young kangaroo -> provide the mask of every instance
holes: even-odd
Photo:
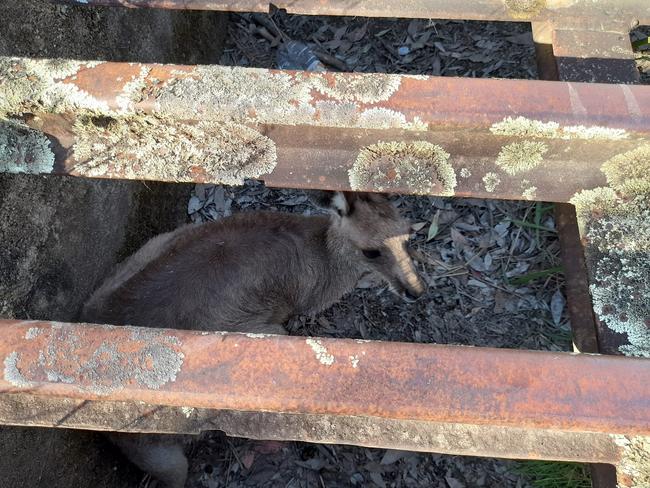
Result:
[[[388,282],[392,290],[408,299],[415,299],[423,293],[425,287],[417,274],[407,249],[409,226],[385,197],[377,194],[355,193],[312,192],[311,197],[321,206],[334,210],[332,217],[263,212],[237,214],[216,222],[186,226],[154,238],[119,266],[114,273],[93,295],[84,307],[81,320],[97,323],[189,329],[286,334],[283,325],[291,316],[318,312],[328,307],[354,288],[361,276],[368,272],[378,273]],[[183,453],[182,436],[132,435],[116,435],[111,438],[134,463],[157,478],[170,488],[183,488],[186,479],[187,461]]]

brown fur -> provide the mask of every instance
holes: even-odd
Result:
[[[320,201],[336,211],[338,215],[309,217],[290,214],[263,212],[238,214],[214,223],[186,226],[153,239],[118,267],[112,276],[96,291],[84,308],[82,319],[89,322],[152,327],[250,332],[284,333],[283,324],[293,315],[314,313],[327,308],[351,290],[363,274],[371,271],[381,274],[396,292],[418,297],[425,288],[416,273],[407,251],[408,225],[385,197],[369,194],[338,194],[320,192],[316,195]],[[167,452],[173,465],[180,467],[178,442],[162,443],[159,437],[120,436],[117,443],[132,461],[145,470],[158,476],[170,487],[182,487],[185,477],[157,468]]]

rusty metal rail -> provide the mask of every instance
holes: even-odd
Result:
[[[638,0],[603,0],[596,2],[589,0],[485,0],[473,4],[462,0],[412,0],[398,4],[389,0],[331,0],[327,1],[307,0],[280,0],[271,2],[255,0],[66,0],[62,3],[115,6],[228,11],[243,12],[268,12],[271,3],[277,7],[296,14],[357,16],[372,17],[398,17],[475,20],[514,21],[555,21],[560,19],[564,22],[572,21],[581,25],[589,25],[591,21],[617,21],[631,26],[638,22],[650,24],[650,8],[645,2]]]
[[[354,436],[373,425],[361,438],[363,444],[387,447],[396,445],[421,450],[443,447],[443,452],[488,453],[496,436],[506,436],[508,444],[498,449],[500,456],[533,458],[546,457],[594,462],[614,462],[620,459],[622,441],[650,436],[650,361],[614,357],[461,347],[245,334],[228,334],[28,321],[1,321],[3,336],[0,352],[5,367],[0,383],[0,420],[5,423],[84,427],[140,431],[152,429],[195,432],[207,428],[221,428],[240,434],[332,442],[359,442]],[[103,410],[112,416],[100,417],[91,415]],[[553,442],[551,432],[560,432]],[[419,432],[420,439],[408,437]]]
[[[4,121],[3,128],[17,143],[6,169],[13,172],[70,174],[80,176],[227,183],[239,183],[245,177],[262,178],[269,186],[348,190],[391,191],[407,193],[541,200],[567,202],[578,192],[607,184],[601,167],[606,161],[648,146],[650,126],[650,87],[533,81],[463,79],[372,74],[301,73],[242,68],[141,65],[129,63],[83,63],[4,58],[0,65],[0,114],[19,114],[31,129]],[[299,126],[301,137],[294,136]]]

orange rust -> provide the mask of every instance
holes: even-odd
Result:
[[[63,82],[73,84],[90,95],[97,100],[106,102],[113,109],[117,108],[115,100],[123,91],[126,84],[139,76],[142,65],[130,63],[103,63],[93,67],[85,67],[80,69],[73,78],[68,78]]]

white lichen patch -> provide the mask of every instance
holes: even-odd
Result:
[[[311,80],[316,90],[338,101],[367,103],[370,104],[388,100],[399,88],[401,80],[400,76],[387,74],[342,74],[330,73],[331,81],[323,77],[315,77]]]
[[[20,355],[14,351],[7,356],[4,361],[4,380],[14,386],[24,388],[33,386],[32,382],[28,381],[21,372],[18,366],[18,363],[20,359]]]
[[[619,129],[595,126],[591,126],[589,127],[580,125],[578,126],[572,126],[564,127],[561,131],[561,138],[564,139],[600,140],[621,140],[629,138],[629,134],[623,129]]]
[[[316,112],[312,125],[334,127],[352,127],[364,129],[385,129],[396,128],[415,131],[424,131],[428,130],[428,124],[424,122],[418,117],[414,117],[413,121],[409,122],[402,113],[382,107],[377,107],[361,110],[355,103],[347,102],[321,101],[315,102]]]
[[[268,70],[217,66],[204,66],[194,69],[194,75],[176,78],[163,86],[157,96],[157,111],[183,119],[196,119],[198,115],[205,119],[243,123],[298,125],[312,121],[316,111],[311,105],[312,82],[309,77],[293,76],[287,73],[274,73]]]
[[[562,139],[569,140],[573,139],[584,140],[620,140],[628,138],[629,134],[623,129],[619,129],[596,126],[589,127],[580,125],[573,126],[561,127],[559,123],[551,121],[547,122],[525,118],[520,116],[515,118],[507,117],[502,121],[492,125],[490,131],[496,135],[531,138]]]
[[[650,178],[647,157],[649,149],[645,146],[608,160],[602,168],[611,186],[578,192],[571,201],[575,206],[581,230],[587,243],[586,254],[591,274],[590,289],[596,314],[601,321],[614,331],[626,335],[629,343],[621,346],[618,350],[627,355],[650,358]]]
[[[359,361],[359,357],[356,355],[352,355],[348,357],[353,368],[358,368]]]
[[[633,356],[650,357],[650,198],[646,196],[638,196],[629,200],[618,200],[616,209],[588,220],[586,238],[588,243],[587,252],[592,274],[590,289],[596,314],[610,329],[626,335],[630,344],[621,346],[620,351]],[[603,212],[602,209],[594,208],[593,212]]]
[[[471,177],[471,172],[468,168],[464,167],[462,168],[461,168],[459,173],[462,178],[467,178]]]
[[[575,206],[577,215],[580,220],[589,220],[594,210],[601,212],[608,213],[615,212],[619,201],[617,194],[612,188],[606,187],[604,188],[597,188],[589,190],[584,190],[574,195],[570,201]]]
[[[492,172],[488,172],[482,179],[484,184],[484,187],[487,192],[494,192],[497,187],[501,182],[500,178],[497,173]]]
[[[428,125],[416,117],[413,122],[408,122],[403,114],[389,109],[377,107],[365,110],[359,115],[357,127],[365,129],[380,129],[399,128],[407,130],[424,131],[428,130]]]
[[[49,139],[41,132],[28,127],[20,123],[0,120],[0,172],[37,174],[44,173],[52,173],[55,161],[55,156],[51,148]]]
[[[121,112],[125,114],[135,112],[135,103],[140,101],[140,97],[146,86],[146,79],[151,70],[149,67],[142,65],[140,71],[140,72],[125,84],[120,94],[116,98],[116,102]]]
[[[348,171],[350,184],[353,190],[379,191],[389,191],[393,189],[405,189],[414,194],[426,194],[453,195],[457,182],[454,169],[448,161],[450,155],[439,146],[423,141],[413,142],[382,142],[363,148],[360,152],[352,168]]]
[[[557,137],[561,126],[556,122],[544,122],[525,118],[520,116],[515,118],[507,117],[501,122],[495,123],[491,126],[490,130],[493,134],[497,135],[521,137],[532,137],[553,138]]]
[[[332,74],[329,80],[322,76],[304,76],[273,72],[268,70],[211,66],[197,68],[191,76],[186,73],[162,86],[157,96],[156,112],[184,119],[194,119],[199,113],[204,119],[242,123],[297,125],[303,124],[338,127],[356,127],[370,129],[402,128],[408,130],[427,130],[428,125],[417,118],[409,122],[402,113],[379,107],[361,109],[359,103],[374,103],[388,99],[399,87],[399,76],[390,75]],[[312,94],[317,91],[327,95],[333,100],[314,100]]]
[[[315,354],[318,361],[322,364],[327,366],[331,366],[335,361],[334,356],[328,353],[327,349],[323,346],[321,341],[317,339],[307,338],[306,342],[311,348]]]
[[[78,162],[73,169],[77,174],[96,177],[119,177],[131,179],[150,179],[179,182],[196,180],[196,172],[205,173],[205,182],[231,184],[241,184],[245,178],[256,178],[273,170],[277,161],[276,148],[273,141],[254,130],[242,125],[229,123],[213,124],[206,122],[195,125],[143,116],[130,118],[102,119],[88,118],[79,120],[75,126],[77,141],[73,150],[74,159]]]
[[[502,148],[496,160],[497,165],[510,175],[514,175],[532,170],[543,162],[543,156],[548,150],[547,144],[537,141],[530,141],[526,140],[521,142],[513,143],[507,145]]]
[[[379,107],[366,110],[361,113],[359,117],[359,127],[370,129],[379,129],[400,128],[407,125],[406,119],[404,115],[398,112],[384,108]]]
[[[643,146],[612,158],[602,165],[602,170],[606,175],[609,185],[618,191],[627,194],[631,194],[650,193],[650,145],[643,145]]]
[[[80,69],[93,67],[101,63],[54,59],[44,59],[0,58],[0,115],[13,114],[38,109],[48,112],[58,113],[82,110],[95,112],[99,111],[108,112],[110,107],[104,102],[96,99],[65,79],[74,77]]]
[[[350,125],[355,125],[358,123],[359,115],[358,107],[355,103],[345,102],[323,101],[317,101],[315,104],[317,112],[316,121],[319,125],[334,127],[340,126],[342,122],[344,122]]]
[[[537,187],[533,186],[532,186],[525,188],[523,192],[522,193],[522,197],[527,200],[535,200],[536,196]]]
[[[43,331],[43,330],[37,327],[31,327],[26,331],[25,338],[27,340],[32,340],[39,336]]]
[[[529,19],[540,13],[540,11],[546,7],[546,0],[505,0],[505,5],[508,9],[508,13],[514,18],[519,19]]]
[[[273,334],[259,333],[245,333],[245,336],[249,338],[258,339],[263,339],[269,337],[273,337]]]
[[[646,488],[650,487],[650,437],[646,436],[634,436],[628,437],[623,435],[613,434],[612,437],[614,441],[622,450],[622,455],[617,467],[618,471],[631,479],[632,483],[628,488]]]
[[[191,407],[184,407],[186,406],[180,408],[185,417],[187,418],[191,418],[191,417],[194,413],[196,409]]]
[[[157,389],[170,382],[174,381],[182,366],[184,358],[183,353],[178,349],[180,345],[178,339],[155,331],[148,339],[140,339],[135,348],[122,349],[118,343],[104,341],[95,349],[89,357],[83,352],[84,348],[78,336],[66,329],[53,330],[47,344],[39,353],[38,369],[30,373],[37,377],[44,374],[48,381],[73,384],[80,389],[100,395],[106,395],[123,389],[129,385]]]

